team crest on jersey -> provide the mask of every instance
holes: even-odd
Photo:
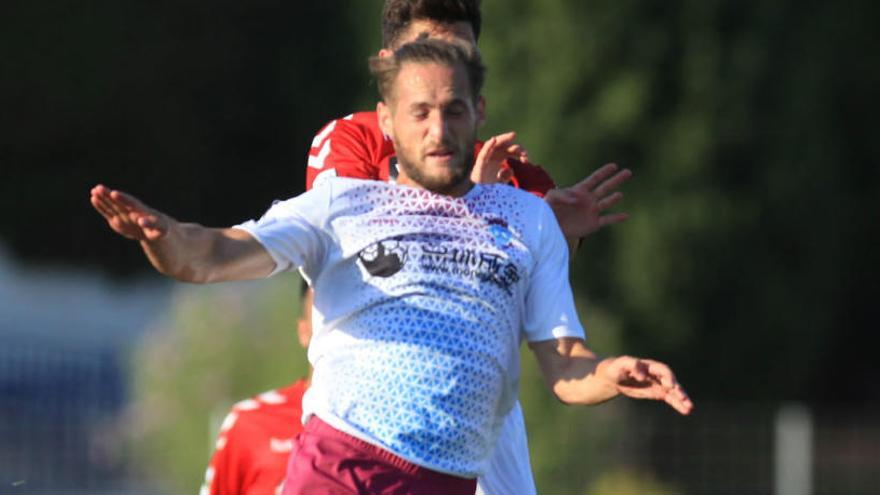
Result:
[[[392,239],[379,242],[369,246],[361,251],[358,255],[359,262],[368,273],[373,276],[385,278],[391,277],[400,271],[406,262],[408,253],[408,249],[397,240]]]
[[[497,247],[502,248],[509,246],[513,236],[504,220],[496,218],[488,219],[489,231],[493,238],[494,242]]]

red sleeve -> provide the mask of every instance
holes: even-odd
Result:
[[[547,172],[541,167],[537,165],[512,159],[507,159],[506,164],[513,170],[513,177],[511,181],[511,185],[535,195],[539,197],[543,198],[548,191],[557,186]]]
[[[333,121],[326,126],[315,136],[309,153],[306,177],[306,190],[311,189],[319,176],[339,176],[378,180],[387,178],[387,170],[384,174],[381,165],[382,151],[386,144],[384,136],[378,130],[378,124],[370,121],[375,119],[375,114],[371,112],[364,112]]]

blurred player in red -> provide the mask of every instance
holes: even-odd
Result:
[[[281,493],[291,450],[293,437],[302,431],[302,399],[309,382],[307,376],[283,388],[261,394],[235,404],[225,418],[219,432],[214,453],[207,469],[200,495],[273,495]],[[299,344],[307,348],[311,335],[311,324],[312,292],[304,290],[301,313],[297,328]]]

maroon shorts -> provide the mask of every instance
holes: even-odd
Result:
[[[474,495],[476,488],[476,480],[458,477],[438,472],[413,464],[390,452],[335,429],[315,416],[312,416],[300,434],[296,437],[288,465],[283,495],[411,495]]]

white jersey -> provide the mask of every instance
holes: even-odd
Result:
[[[518,400],[505,419],[499,437],[486,470],[478,479],[477,489],[475,495],[536,495],[535,483],[532,475],[525,424],[522,409]]]
[[[276,203],[260,220],[239,225],[258,239],[276,261],[276,272],[298,267],[315,289],[313,334],[308,353],[314,371],[311,386],[303,399],[304,419],[314,413],[330,425],[429,469],[470,478],[484,472],[502,424],[517,396],[520,342],[548,340],[563,337],[583,337],[568,281],[568,249],[551,209],[539,198],[505,185],[476,185],[463,197],[455,198],[409,187],[354,179],[331,179],[327,184],[287,201]]]

